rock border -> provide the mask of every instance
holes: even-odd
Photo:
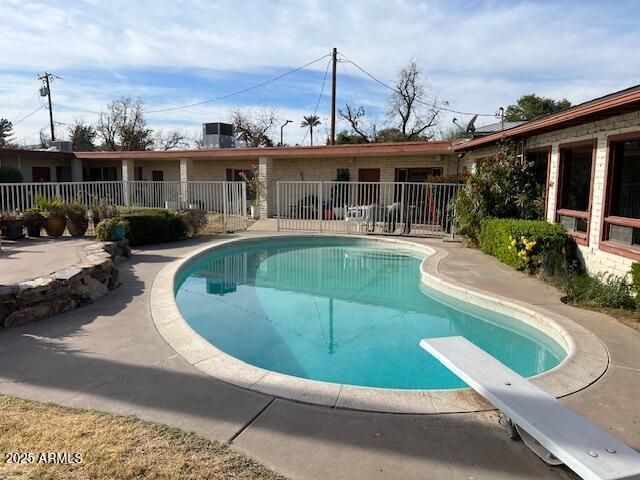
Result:
[[[305,403],[355,410],[409,414],[443,414],[484,411],[495,408],[470,388],[439,390],[407,390],[365,387],[319,381],[291,376],[253,366],[223,352],[196,333],[181,316],[175,301],[175,283],[182,270],[195,260],[213,250],[235,244],[247,244],[275,238],[266,234],[212,243],[197,249],[164,267],[156,277],[151,290],[150,303],[152,318],[159,333],[176,352],[201,371],[227,383],[269,395]],[[603,375],[609,364],[609,353],[598,337],[568,318],[547,311],[541,308],[459,285],[439,272],[439,262],[449,254],[445,250],[404,239],[334,234],[279,234],[277,238],[344,238],[401,245],[416,250],[425,256],[421,266],[421,280],[423,285],[463,301],[512,316],[539,329],[556,340],[567,351],[567,356],[557,367],[530,378],[533,383],[557,397],[563,397],[584,389]]]
[[[84,259],[77,264],[31,280],[7,285],[0,285],[0,322],[3,327],[8,328],[25,324],[90,304],[98,298],[119,286],[119,272],[116,266],[116,257],[131,257],[131,250],[127,239],[119,241],[94,243],[84,248]]]

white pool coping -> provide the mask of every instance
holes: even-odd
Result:
[[[155,278],[150,295],[150,306],[152,317],[158,331],[168,344],[189,363],[203,372],[229,384],[276,397],[322,406],[368,411],[411,414],[436,414],[470,412],[494,409],[491,405],[469,388],[438,390],[409,390],[365,387],[312,380],[283,374],[253,366],[223,352],[203,338],[191,328],[181,315],[175,300],[174,287],[180,271],[188,264],[215,249],[233,244],[244,244],[278,238],[332,237],[384,242],[418,250],[425,254],[421,267],[422,283],[431,288],[460,300],[513,317],[542,331],[561,345],[567,353],[566,358],[555,368],[530,378],[533,383],[556,397],[563,397],[584,389],[603,375],[609,364],[609,353],[598,337],[568,318],[548,311],[541,307],[523,303],[466,286],[459,285],[439,272],[439,262],[449,254],[445,250],[404,239],[352,235],[300,233],[289,235],[268,234],[213,242],[197,249],[164,267]]]

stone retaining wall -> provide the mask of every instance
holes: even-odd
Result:
[[[115,260],[117,256],[130,257],[131,252],[127,239],[116,242],[98,242],[85,248],[85,258],[78,264],[32,280],[10,285],[0,285],[0,324],[5,327],[10,327],[24,324],[89,304],[109,291],[119,286],[118,275]]]

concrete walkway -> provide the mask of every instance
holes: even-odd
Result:
[[[136,252],[133,261],[121,263],[123,286],[90,306],[26,326],[0,331],[0,393],[9,395],[136,416],[193,431],[213,440],[225,441],[281,473],[295,479],[393,479],[398,478],[477,479],[574,478],[565,469],[547,467],[520,443],[509,440],[494,413],[435,415],[408,415],[378,414],[311,406],[274,398],[228,385],[198,372],[174,352],[158,334],[149,315],[148,296],[155,275],[168,262],[190,251],[203,240],[192,240]],[[570,405],[588,418],[612,432],[636,449],[640,449],[640,334],[606,316],[569,307],[559,302],[559,293],[544,284],[513,271],[489,257],[454,244],[436,243],[453,253],[440,264],[442,272],[461,281],[517,299],[545,305],[550,310],[561,311],[600,336],[611,351],[612,366],[600,381],[568,399]]]
[[[11,284],[33,279],[76,264],[81,260],[84,247],[92,243],[94,239],[84,238],[62,237],[54,239],[46,237],[40,238],[26,238],[16,241],[9,241],[3,240],[0,252],[0,285]]]

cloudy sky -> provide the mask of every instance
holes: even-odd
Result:
[[[279,119],[295,121],[285,129],[287,143],[302,142],[305,131],[299,127],[302,115],[312,113],[317,106],[323,124],[319,133],[325,134],[329,115],[329,77],[320,97],[328,58],[267,86],[234,97],[196,107],[153,113],[158,110],[214,98],[260,83],[328,54],[334,45],[345,56],[385,82],[392,82],[398,68],[414,56],[429,80],[432,95],[457,110],[491,114],[526,93],[565,98],[577,103],[640,83],[638,1],[436,1],[344,1],[320,0],[276,1],[84,0],[1,0],[0,5],[0,115],[13,121],[18,142],[36,143],[40,129],[48,127],[48,111],[40,107],[44,100],[38,96],[38,73],[46,70],[58,76],[52,87],[56,127],[62,134],[75,118],[93,122],[112,98],[125,95],[143,98],[153,129],[180,128],[194,135],[203,122],[228,120],[230,108],[276,108]],[[384,105],[388,91],[346,62],[338,66],[338,101],[362,104],[368,113],[384,123]],[[454,115],[464,122],[469,116],[443,113],[440,127],[448,129]],[[483,117],[478,123],[492,123],[492,117]]]

